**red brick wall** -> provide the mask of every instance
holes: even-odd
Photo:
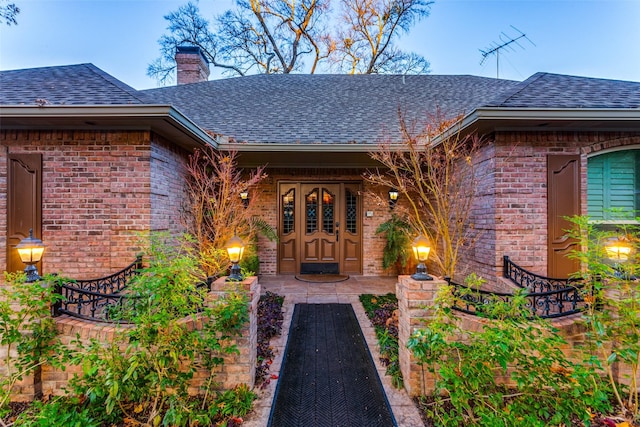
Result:
[[[640,144],[640,136],[619,133],[531,132],[527,133],[509,132],[497,132],[482,150],[477,161],[479,175],[482,179],[475,204],[472,223],[478,233],[474,245],[466,250],[460,263],[461,271],[478,273],[490,280],[502,274],[503,256],[508,254],[515,263],[538,274],[547,275],[547,154],[580,154],[582,163],[581,184],[582,189],[581,202],[582,214],[586,214],[587,168],[587,154],[610,148]]]
[[[38,152],[43,155],[43,228],[42,238],[47,247],[43,261],[43,273],[53,272],[79,279],[100,277],[116,271],[131,263],[139,250],[137,232],[160,229],[176,232],[180,230],[179,211],[182,196],[181,185],[186,153],[147,131],[1,131],[0,136],[0,211],[0,242],[6,243],[6,177],[7,153]],[[0,251],[0,265],[6,266],[5,251]]]

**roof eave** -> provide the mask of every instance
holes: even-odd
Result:
[[[528,108],[498,107],[480,107],[464,117],[459,125],[459,130],[476,130],[482,132],[501,130],[570,131],[622,131],[626,130],[633,131],[640,130],[640,109],[632,108]]]
[[[5,129],[57,129],[80,130],[151,130],[182,146],[192,149],[197,147],[212,146],[217,147],[217,141],[176,108],[169,105],[84,105],[80,106],[66,105],[43,106],[1,105],[0,110],[0,128]]]

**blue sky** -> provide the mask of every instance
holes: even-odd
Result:
[[[403,49],[417,51],[431,61],[432,74],[467,74],[496,77],[496,59],[490,56],[482,66],[480,50],[500,41],[500,35],[517,36],[513,26],[525,33],[535,46],[525,40],[518,46],[500,56],[500,78],[522,80],[539,71],[613,79],[640,81],[640,0],[436,0],[429,17],[419,22],[411,32],[399,39]],[[157,41],[164,32],[167,24],[163,16],[187,2],[170,0],[13,0],[21,9],[17,26],[1,25],[0,30],[0,69],[4,70],[90,62],[137,89],[157,87],[156,82],[145,75],[147,67],[159,54]],[[231,6],[232,0],[200,0],[199,4],[204,16],[210,18]]]

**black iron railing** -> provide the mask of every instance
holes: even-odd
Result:
[[[138,256],[133,263],[116,273],[105,277],[89,280],[72,280],[58,284],[56,291],[64,297],[53,308],[53,315],[58,316],[65,314],[74,317],[95,321],[113,321],[112,316],[114,309],[118,307],[127,296],[123,292],[131,278],[137,274],[142,268],[142,257]]]
[[[545,277],[531,272],[519,266],[511,261],[508,256],[504,256],[504,264],[503,271],[504,277],[510,280],[520,287],[526,289],[532,293],[543,293],[553,291],[557,291],[572,287],[579,287],[582,280],[573,278],[563,279]]]
[[[525,295],[526,301],[525,307],[531,311],[532,316],[544,318],[554,318],[566,316],[581,312],[586,304],[579,288],[574,286],[567,287],[541,292],[533,292]],[[454,282],[447,277],[447,281],[452,288],[454,299],[453,309],[469,314],[486,316],[489,305],[498,302],[511,303],[514,298],[514,294],[487,291],[479,289],[472,289],[464,285]]]

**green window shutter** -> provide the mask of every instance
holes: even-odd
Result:
[[[636,165],[636,150],[631,150],[611,153],[591,158],[588,162],[588,215],[595,220],[609,220],[618,217],[610,210],[621,210],[633,216],[636,208],[636,184],[637,180]]]

